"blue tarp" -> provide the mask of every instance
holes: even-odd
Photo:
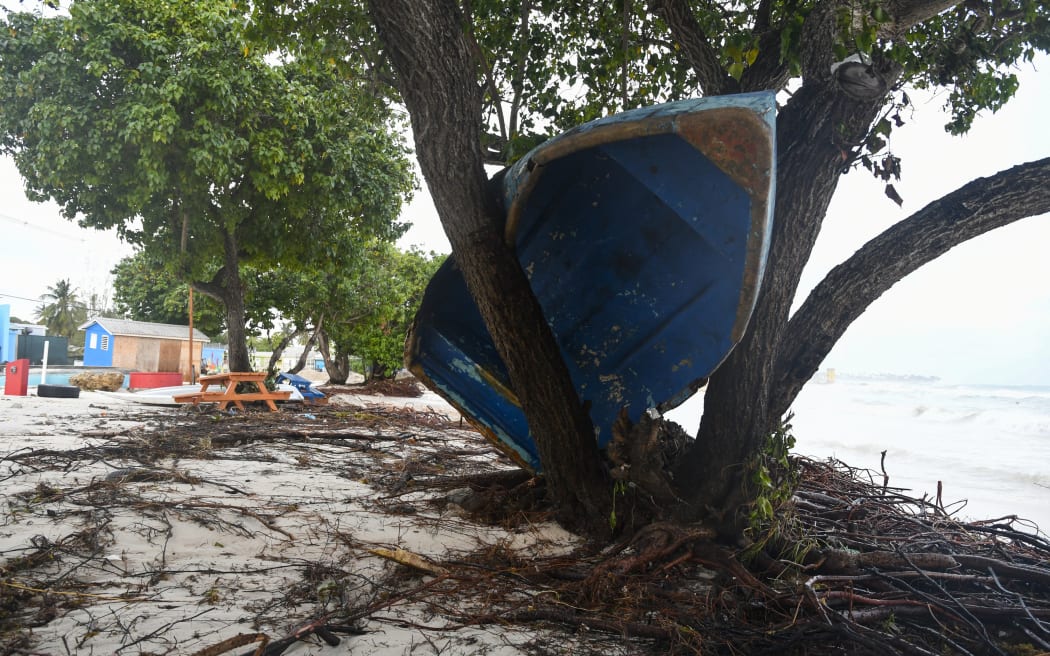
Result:
[[[282,383],[291,385],[298,389],[305,399],[314,399],[325,398],[325,395],[312,387],[313,382],[297,374],[285,373],[279,373],[277,377],[277,383]]]

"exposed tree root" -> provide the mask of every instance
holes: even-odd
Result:
[[[514,554],[489,551],[472,555],[470,567],[452,565],[448,595],[484,598],[489,606],[476,613],[463,612],[458,619],[461,624],[499,622],[547,623],[575,631],[603,632],[641,640],[647,653],[1039,654],[1050,651],[1050,543],[1042,533],[1023,531],[1016,517],[969,523],[953,519],[937,501],[914,498],[874,482],[870,472],[855,470],[839,462],[801,460],[802,482],[792,503],[777,514],[786,518],[749,549],[735,550],[712,542],[712,533],[702,528],[655,523],[600,553],[524,561]]]

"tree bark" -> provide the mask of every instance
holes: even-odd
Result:
[[[887,4],[886,8],[893,20],[879,27],[879,37],[886,39],[898,38],[910,28],[931,18],[959,4],[960,0],[891,0]]]
[[[322,314],[319,318],[310,336],[305,344],[302,352],[296,363],[287,373],[298,374],[306,365],[309,355],[317,340],[318,333],[323,325],[324,315]]]
[[[789,322],[775,368],[771,413],[780,415],[786,412],[796,396],[849,326],[877,299],[901,279],[961,243],[994,229],[1028,217],[1050,212],[1050,157],[1008,169],[988,178],[979,178],[937,200],[883,232],[830,272],[813,290]]]
[[[703,30],[687,0],[650,0],[650,10],[658,15],[667,23],[674,41],[681,49],[682,54],[697,76],[703,95],[720,95],[740,90],[736,80],[729,76],[722,67],[720,53],[714,49]]]
[[[348,355],[337,350],[335,356],[332,355],[330,341],[326,331],[322,329],[318,329],[316,333],[318,349],[325,363],[326,370],[331,384],[345,384],[350,372],[349,359]]]
[[[229,367],[231,372],[242,372],[253,371],[247,345],[246,328],[246,315],[244,299],[245,289],[239,273],[239,245],[234,233],[228,230],[224,236],[224,263],[210,282],[192,282],[193,288],[211,297],[223,304],[226,310]]]
[[[239,265],[239,246],[235,234],[229,229],[224,237],[224,248],[225,264],[223,268],[224,274],[224,301],[226,309],[230,372],[247,372],[253,370],[247,346],[246,323],[246,315],[244,299],[245,289],[240,276]]]
[[[271,354],[267,366],[267,372],[271,377],[277,373],[277,365],[284,351],[291,342],[300,335],[302,331],[297,328],[292,332],[285,335],[281,338]]]
[[[754,494],[749,488],[753,460],[782,418],[773,400],[775,382],[774,369],[793,298],[844,165],[863,141],[885,100],[857,100],[844,93],[830,73],[830,62],[815,56],[808,61],[809,77],[777,116],[777,188],[774,224],[764,281],[746,334],[728,358],[712,375],[705,394],[705,409],[695,441],[673,470],[681,496],[691,503],[681,509],[688,519],[703,517],[725,538],[735,537],[746,525],[746,509]],[[815,11],[807,20],[810,40],[831,42],[835,21]],[[881,72],[891,78],[897,72],[890,66]]]
[[[502,213],[488,192],[478,128],[481,123],[481,94],[476,63],[462,27],[460,11],[453,0],[369,0],[369,9],[398,77],[397,86],[411,116],[420,165],[458,264],[508,370],[511,385],[520,403],[540,453],[549,492],[557,502],[564,522],[594,530],[606,529],[611,486],[601,462],[590,417],[580,402],[551,331],[511,248],[502,239]]]

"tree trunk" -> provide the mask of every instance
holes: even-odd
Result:
[[[411,116],[420,165],[457,262],[507,369],[512,387],[522,407],[539,452],[550,495],[556,500],[564,523],[594,530],[608,529],[607,520],[612,488],[600,459],[590,417],[579,400],[550,329],[511,248],[502,239],[502,213],[488,193],[478,129],[481,121],[481,98],[476,66],[463,31],[459,9],[453,0],[369,0],[369,9],[398,77],[397,85]]]
[[[283,336],[279,341],[272,353],[267,365],[267,372],[270,377],[277,374],[277,365],[284,351],[292,341],[300,335],[302,331],[298,327],[290,333]]]
[[[781,407],[772,402],[776,382],[773,369],[803,267],[808,260],[844,164],[854,149],[862,142],[882,106],[883,99],[859,101],[844,94],[830,74],[806,82],[779,113],[777,126],[778,172],[774,227],[763,285],[746,334],[728,358],[711,377],[705,395],[705,409],[695,442],[675,467],[675,480],[694,482],[690,488],[679,491],[691,504],[684,511],[688,518],[704,517],[726,538],[734,537],[746,526],[747,508],[755,493],[749,487],[755,457],[781,420]]]
[[[368,380],[381,380],[390,378],[389,368],[385,365],[373,360],[369,368],[368,375]]]
[[[323,323],[323,314],[322,314],[308,339],[300,356],[296,363],[287,373],[298,374],[306,365],[309,355],[317,340],[317,336]]]
[[[224,237],[224,295],[223,299],[226,309],[230,372],[244,372],[253,371],[247,344],[245,302],[244,304],[245,289],[239,273],[239,260],[238,243],[235,235],[229,230]]]
[[[349,358],[347,354],[337,351],[334,358],[331,352],[331,343],[326,331],[320,328],[315,331],[319,353],[320,352],[325,363],[326,371],[329,377],[329,383],[334,384],[345,384],[350,373]]]
[[[238,243],[235,235],[228,231],[224,236],[224,263],[210,282],[192,282],[193,288],[223,304],[226,310],[229,368],[230,372],[244,372],[253,371],[247,345],[245,302],[244,304],[245,289],[239,273],[239,260]]]

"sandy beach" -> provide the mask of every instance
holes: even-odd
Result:
[[[1050,542],[1015,517],[965,523],[949,515],[938,499],[914,497],[842,462],[799,459],[799,482],[783,521],[784,549],[766,548],[752,563],[762,580],[740,562],[740,553],[709,540],[702,528],[655,522],[611,544],[588,545],[552,522],[539,485],[431,394],[410,398],[360,395],[360,387],[331,387],[328,405],[283,404],[278,411],[219,412],[215,406],[153,407],[98,392],[82,392],[79,399],[0,396],[0,654],[249,656],[374,654],[382,656],[438,654],[628,656],[674,653],[782,653],[803,641],[806,653],[1021,653],[1030,640],[1049,640]],[[941,649],[944,623],[973,649],[963,652]],[[962,606],[980,619],[965,626],[952,619]],[[617,516],[630,522],[631,506],[616,506]],[[905,636],[915,650],[895,650]]]
[[[501,551],[523,560],[569,551],[578,541],[551,522],[505,522],[505,528],[469,521],[459,503],[469,497],[469,489],[450,487],[437,491],[416,482],[436,478],[454,481],[459,474],[513,470],[507,461],[435,396],[406,399],[339,394],[325,407],[284,406],[280,412],[220,413],[213,409],[150,407],[116,399],[103,392],[85,392],[77,399],[0,396],[0,473],[4,480],[0,529],[1,654],[73,654],[526,654],[553,640],[561,653],[592,653],[585,641],[487,622],[463,621],[485,613],[484,600],[473,600],[469,609],[430,604],[420,590],[442,579],[442,569],[429,563],[472,559],[472,554]],[[630,642],[601,647],[601,653],[630,653]],[[318,635],[310,626],[335,627]]]

